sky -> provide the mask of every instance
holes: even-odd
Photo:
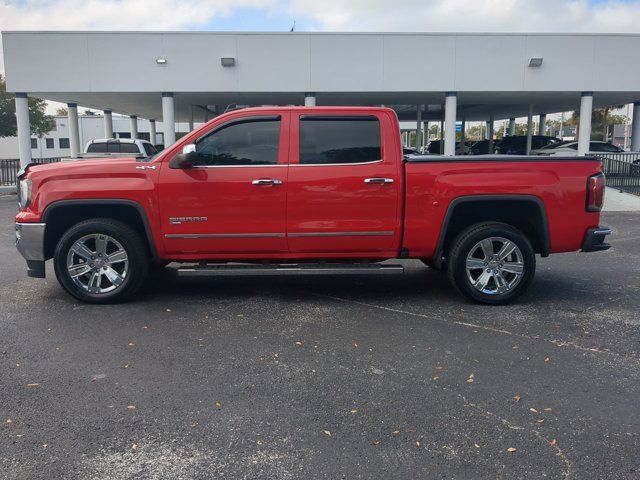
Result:
[[[636,32],[640,30],[640,0],[292,0],[0,0],[0,30],[80,30],[84,29],[149,30],[238,30],[289,31],[295,20],[298,31],[418,31],[563,32]]]
[[[120,30],[289,31],[295,23],[295,31],[399,31],[430,32],[605,32],[640,33],[640,0],[127,0],[0,0],[0,30]],[[4,70],[0,49],[0,73]]]

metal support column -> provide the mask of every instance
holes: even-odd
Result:
[[[164,92],[162,95],[163,127],[164,141],[165,148],[174,143],[176,139],[175,132],[174,98],[173,93],[169,92]]]
[[[457,103],[457,94],[454,92],[447,92],[445,98],[445,117],[444,121],[445,125],[444,140],[444,156],[454,156],[455,152]]]
[[[156,129],[156,123],[155,119],[150,119],[149,121],[150,135],[150,141],[154,146],[157,142],[156,136],[157,138]]]
[[[110,110],[104,110],[103,115],[104,126],[104,130],[105,138],[113,138],[113,130],[112,111]]]
[[[583,92],[581,96],[580,114],[578,132],[578,155],[582,156],[587,154],[589,150],[591,131],[591,127],[593,100],[593,92]]]
[[[529,104],[528,114],[527,119],[527,125],[526,148],[526,155],[530,154],[532,146],[532,130],[533,126],[532,122],[533,114],[533,104]]]
[[[31,139],[28,102],[28,98],[26,93],[15,93],[15,105],[17,125],[17,131],[19,150],[20,165],[23,167],[30,163],[32,159],[31,144]]]
[[[138,139],[139,135],[138,134],[138,117],[135,115],[131,115],[130,118],[130,124],[131,138],[134,139]]]
[[[540,114],[539,117],[539,123],[538,134],[541,135],[545,135],[546,133],[546,121],[547,115],[545,114]]]
[[[67,103],[68,116],[69,132],[70,156],[73,158],[77,157],[80,152],[79,124],[78,119],[77,103]]]
[[[316,94],[312,92],[306,92],[305,95],[304,105],[307,106],[312,106],[310,107],[316,106]]]

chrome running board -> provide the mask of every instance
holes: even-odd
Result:
[[[403,265],[371,263],[373,264],[274,264],[264,265],[242,264],[205,264],[179,267],[177,271],[179,277],[206,276],[241,276],[308,275],[350,275],[373,274],[400,274],[404,273]]]

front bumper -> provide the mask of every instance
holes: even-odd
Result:
[[[15,223],[16,245],[17,249],[27,262],[28,270],[28,276],[32,277],[41,278],[45,278],[45,256],[44,247],[45,223]]]
[[[582,252],[590,252],[607,250],[611,247],[609,244],[604,242],[606,236],[611,234],[611,229],[607,227],[599,227],[597,228],[590,228],[587,232],[584,239],[582,247]]]

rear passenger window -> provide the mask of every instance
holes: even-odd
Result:
[[[136,154],[140,153],[139,149],[137,145],[133,143],[121,143],[120,146],[120,152],[123,153],[136,153]]]
[[[110,153],[120,153],[120,143],[118,142],[109,142],[105,145],[107,145],[107,152]]]
[[[379,120],[373,116],[325,116],[301,116],[300,121],[300,164],[330,164],[363,163],[381,160],[381,137]]]
[[[106,153],[107,149],[107,145],[104,143],[91,143],[87,148],[87,153]]]

